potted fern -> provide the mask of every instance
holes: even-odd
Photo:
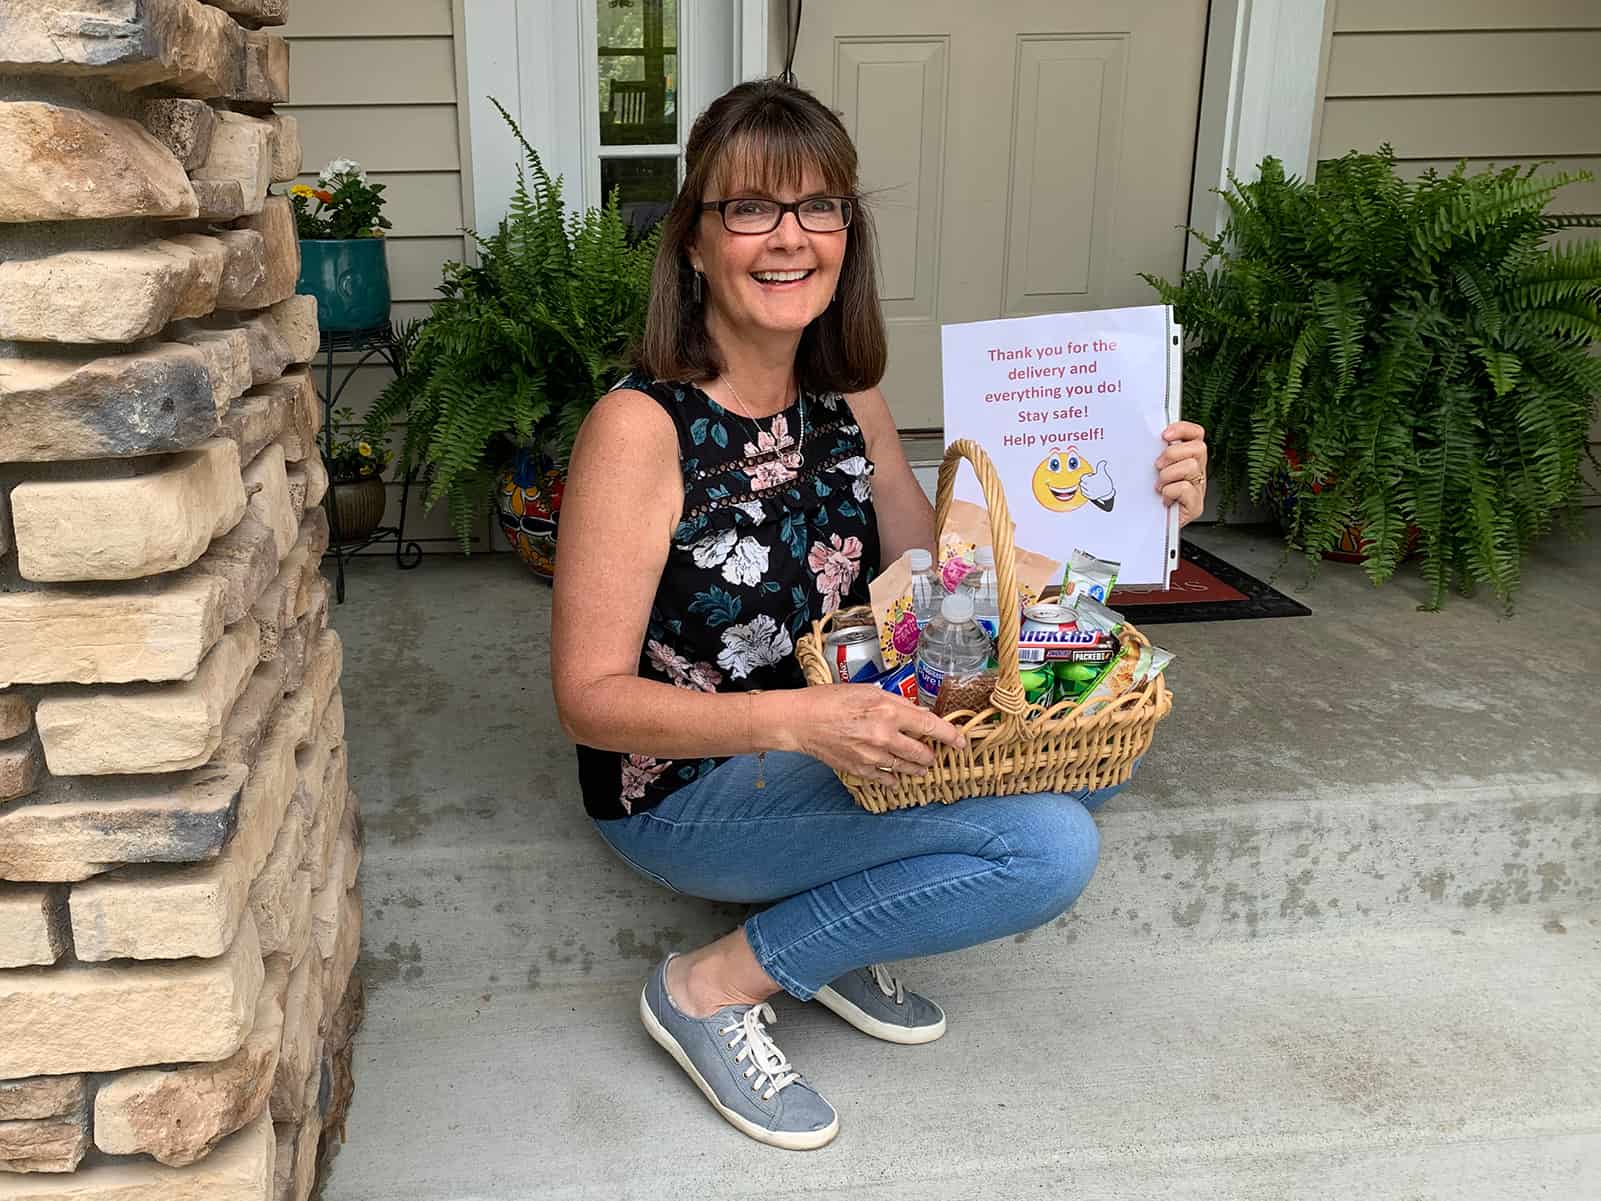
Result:
[[[593,404],[626,368],[630,347],[642,335],[657,236],[634,240],[613,195],[602,208],[569,213],[563,205],[560,179],[552,179],[512,118],[496,103],[525,153],[508,213],[492,236],[472,234],[481,255],[477,266],[448,263],[430,316],[402,327],[399,338],[404,369],[379,398],[366,419],[370,439],[401,420],[406,424],[401,469],[419,468],[427,481],[426,506],[446,500],[452,527],[465,550],[493,495],[508,537],[537,574],[550,575],[564,466],[577,431]]]
[[[1191,231],[1207,248],[1204,264],[1174,282],[1143,276],[1174,309],[1187,334],[1184,414],[1207,428],[1224,511],[1240,498],[1282,497],[1287,538],[1312,564],[1343,541],[1356,550],[1375,585],[1388,579],[1415,544],[1429,589],[1427,609],[1439,608],[1449,587],[1465,592],[1484,582],[1510,608],[1525,551],[1559,513],[1576,513],[1589,427],[1601,389],[1601,363],[1588,350],[1601,336],[1601,242],[1550,240],[1563,228],[1601,226],[1601,215],[1550,215],[1545,208],[1557,190],[1587,174],[1535,175],[1535,168],[1399,178],[1389,146],[1322,163],[1313,183],[1286,175],[1277,159],[1265,159],[1256,183],[1231,182],[1228,225],[1215,239]]]

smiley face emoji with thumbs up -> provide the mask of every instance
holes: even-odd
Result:
[[[1037,467],[1032,479],[1032,491],[1037,501],[1047,510],[1066,513],[1082,507],[1087,501],[1104,511],[1111,511],[1115,502],[1115,487],[1104,459],[1092,467],[1077,446],[1070,446],[1065,449],[1051,452]]]

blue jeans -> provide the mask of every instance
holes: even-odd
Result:
[[[1097,862],[1100,837],[1090,813],[1123,786],[1068,796],[1050,793],[973,798],[875,814],[860,808],[825,763],[801,754],[768,752],[764,788],[756,789],[756,756],[737,756],[642,814],[593,823],[609,846],[636,872],[675,892],[726,902],[772,903],[743,923],[756,961],[785,991],[802,1000],[847,971],[870,964],[953,951],[1045,925],[1068,909],[1087,885]]]

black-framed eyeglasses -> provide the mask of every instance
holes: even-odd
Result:
[[[793,212],[802,228],[811,232],[837,232],[848,228],[852,219],[854,204],[852,198],[835,196],[815,196],[789,203],[761,197],[735,197],[701,203],[702,212],[719,211],[725,229],[736,234],[767,234],[778,228],[785,213]]]

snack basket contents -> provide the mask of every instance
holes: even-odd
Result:
[[[1019,646],[1022,618],[1019,604],[1000,605],[996,683],[985,708],[941,713],[966,734],[967,744],[962,750],[934,744],[935,764],[924,777],[880,772],[874,779],[844,774],[840,777],[859,804],[873,813],[976,796],[1050,791],[1063,792],[1106,787],[1128,780],[1136,760],[1149,748],[1157,723],[1171,711],[1172,699],[1160,669],[1170,656],[1154,648],[1139,630],[1125,622],[1117,630],[1119,668],[1096,679],[1087,695],[1047,685],[1050,671],[1031,670],[1026,680],[1020,673]],[[957,471],[964,458],[972,465],[985,495],[999,596],[1018,597],[1017,556],[1006,498],[992,463],[978,444],[964,438],[947,448],[938,479],[935,533],[945,530]],[[797,656],[809,685],[822,686],[839,681],[838,669],[825,658],[826,637],[837,626],[872,623],[872,610],[864,606],[827,615],[797,641]]]

